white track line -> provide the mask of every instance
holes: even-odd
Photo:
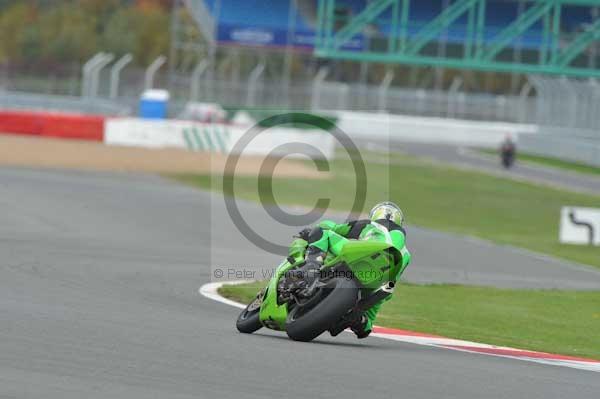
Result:
[[[218,289],[225,284],[240,284],[252,282],[247,280],[235,280],[237,281],[221,282],[216,282],[205,284],[199,288],[199,293],[204,296],[208,298],[237,308],[244,309],[246,305],[228,299],[222,296],[218,293]]]
[[[533,362],[541,364],[559,366],[588,371],[600,372],[600,361],[557,355],[546,353],[485,344],[442,337],[389,328],[375,327],[372,336],[380,338],[425,346],[431,346],[445,349],[484,355],[508,358],[523,361]],[[246,305],[225,298],[218,293],[218,289],[225,284],[240,284],[253,282],[249,280],[237,280],[233,281],[206,283],[199,288],[199,293],[205,297],[238,308],[243,309]]]

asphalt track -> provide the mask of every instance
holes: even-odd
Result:
[[[400,343],[373,338],[359,342],[347,333],[335,339],[325,337],[309,344],[291,342],[279,334],[266,331],[249,336],[238,334],[233,325],[238,310],[199,296],[198,287],[210,280],[215,268],[259,268],[274,264],[278,256],[266,255],[244,241],[227,219],[220,198],[152,176],[7,169],[0,169],[0,254],[0,398],[228,398],[313,397],[508,398],[597,398],[600,386],[596,373]],[[409,278],[426,280],[463,279],[468,283],[496,282],[500,285],[518,285],[512,269],[502,273],[494,259],[513,256],[531,285],[537,285],[536,274],[551,285],[565,284],[586,289],[600,281],[600,274],[590,269],[555,263],[503,247],[413,228],[408,239],[416,257]],[[269,227],[255,204],[242,204],[245,214]],[[462,261],[448,255],[449,246],[461,242]],[[271,231],[274,238],[290,237],[294,227]]]
[[[413,155],[430,158],[437,161],[487,172],[506,177],[533,182],[570,190],[600,195],[600,178],[592,175],[588,175],[564,170],[536,165],[529,162],[525,163],[519,162],[518,155],[515,165],[509,170],[503,169],[500,165],[499,158],[486,154],[482,154],[473,149],[468,149],[462,146],[425,143],[393,142],[388,144],[392,150],[399,150]]]

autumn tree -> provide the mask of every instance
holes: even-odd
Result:
[[[8,2],[0,0],[0,62],[21,63],[35,65],[76,62],[80,63],[99,51],[111,52],[118,56],[130,52],[134,54],[135,62],[144,66],[161,54],[167,54],[169,41],[169,19],[171,0],[66,0],[61,2],[46,0],[29,0]]]

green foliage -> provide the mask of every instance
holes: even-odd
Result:
[[[166,54],[169,43],[169,16],[157,7],[148,7],[143,9],[140,15],[141,19],[134,29],[136,37],[136,44],[133,50],[134,56],[138,63],[142,65],[147,65],[151,62],[158,56],[162,54]]]
[[[168,32],[169,26],[169,15],[157,6],[146,6],[140,9],[130,7],[121,9],[111,15],[107,22],[102,38],[103,47],[106,51],[114,53],[118,56],[129,52],[133,53],[135,61],[141,65],[148,65],[159,55],[167,53],[169,36]]]
[[[0,15],[0,53],[0,61],[9,61],[7,60],[21,61],[25,58],[25,54],[29,51],[29,46],[34,44],[35,32],[31,25],[35,20],[35,9],[27,3],[15,3],[4,10]]]
[[[63,5],[49,9],[41,15],[37,24],[41,33],[41,40],[43,44],[41,57],[43,61],[57,62],[76,61],[81,62],[93,55],[96,49],[96,34],[94,28],[98,17],[90,13],[86,13],[83,8],[73,7],[67,3]]]
[[[107,22],[102,38],[102,47],[108,52],[113,53],[117,56],[120,56],[132,51],[136,46],[136,37],[132,28],[142,21],[134,9],[128,8],[124,8],[111,15]]]
[[[136,63],[145,66],[160,54],[166,54],[168,49],[169,29],[169,2],[154,0],[141,1],[123,0],[73,0],[57,3],[42,0],[27,2],[8,2],[0,0],[0,62],[11,62],[38,65],[72,62],[81,63],[98,51],[113,52],[117,56],[130,52],[134,54]]]

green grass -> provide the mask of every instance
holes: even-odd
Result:
[[[594,175],[600,175],[600,168],[585,164],[574,162],[566,161],[556,158],[536,155],[517,152],[517,161],[521,162],[522,161],[529,162],[537,164],[579,173]],[[488,154],[498,155],[497,150],[486,149],[482,149],[481,152]]]
[[[502,244],[509,244],[600,268],[600,247],[562,245],[558,243],[559,213],[562,205],[600,207],[600,197],[561,190],[472,171],[461,170],[407,156],[395,154],[390,165],[367,163],[368,178],[366,183],[367,199],[364,211],[372,204],[388,198],[400,204],[406,215],[409,224],[445,231],[480,237]],[[312,206],[319,197],[331,198],[331,209],[347,210],[351,208],[354,198],[354,174],[351,163],[346,158],[332,162],[331,167],[333,178],[320,180],[302,179],[273,179],[274,197],[279,204],[294,204]],[[238,197],[258,201],[257,178],[241,177],[235,179],[235,192]],[[222,179],[199,175],[177,175],[180,181],[206,189],[222,191]]]
[[[397,288],[393,299],[384,305],[376,321],[377,325],[411,330],[484,343],[600,359],[600,292],[580,292],[549,290],[515,290],[453,285],[421,285],[401,284]],[[247,304],[266,283],[257,282],[252,284],[223,286],[219,291],[224,296]]]

